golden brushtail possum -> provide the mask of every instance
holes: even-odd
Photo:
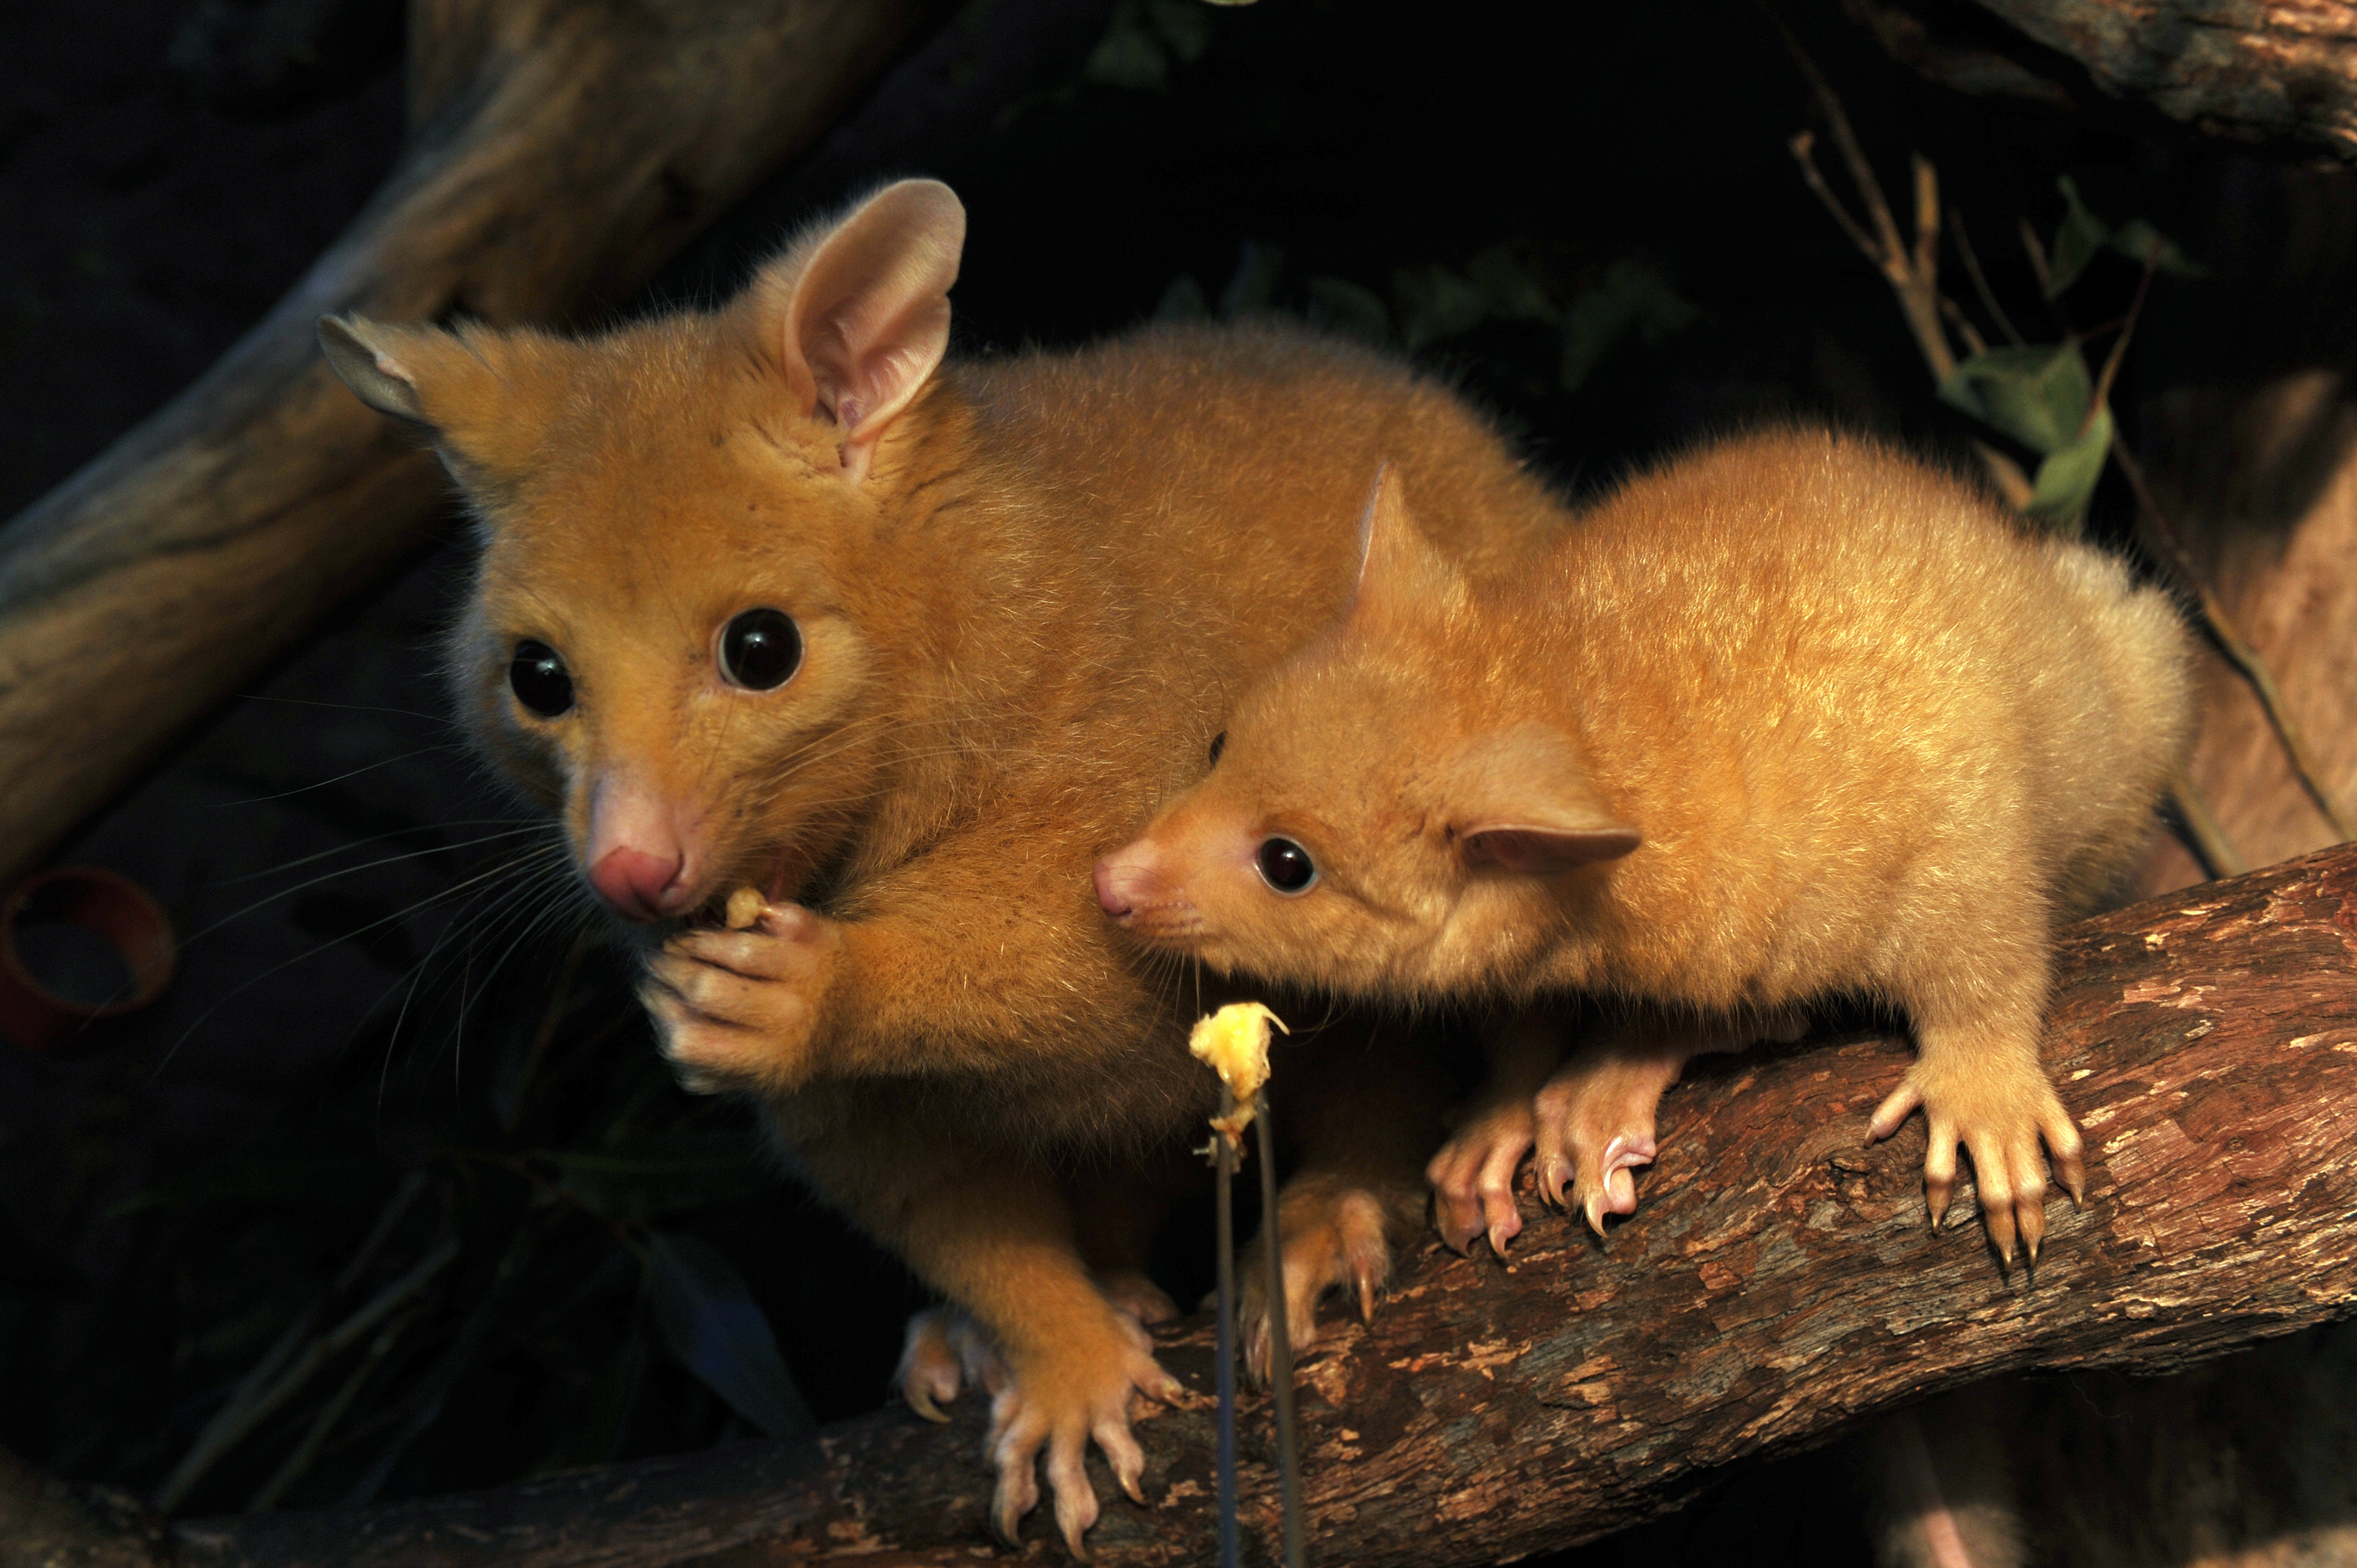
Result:
[[[1358,552],[1351,518],[1383,455],[1426,496],[1434,545],[1480,575],[1560,525],[1561,511],[1461,402],[1377,355],[1277,328],[1155,328],[1085,350],[943,363],[965,214],[947,187],[908,180],[804,235],[725,307],[662,316],[576,340],[530,331],[323,321],[327,354],[363,401],[426,429],[480,521],[482,560],[448,657],[459,708],[485,752],[524,795],[560,820],[587,885],[649,934],[645,998],[669,1056],[692,1084],[759,1094],[806,1179],[963,1311],[916,1325],[902,1390],[921,1412],[956,1392],[969,1366],[991,1367],[996,1524],[1008,1536],[1036,1498],[1043,1453],[1059,1523],[1075,1550],[1098,1508],[1082,1465],[1093,1440],[1134,1494],[1143,1463],[1128,1415],[1131,1394],[1175,1391],[1102,1279],[1136,1306],[1139,1279],[1098,1246],[1083,1260],[1072,1200],[1058,1175],[1200,1133],[1214,1085],[1189,1058],[1175,968],[1141,963],[1094,908],[1089,867],[1200,772],[1219,719],[1245,685],[1346,607]],[[716,918],[733,889],[764,896],[730,923]]]
[[[2102,897],[2135,856],[2191,726],[2188,637],[2168,600],[2095,549],[2031,532],[1973,488],[1874,441],[1799,427],[1715,443],[1634,478],[1583,516],[1535,569],[1483,584],[1426,544],[1408,512],[1443,499],[1422,477],[1395,468],[1377,483],[1361,585],[1349,615],[1238,705],[1217,768],[1095,872],[1103,908],[1142,938],[1213,966],[1369,997],[1591,998],[1609,1023],[1567,1060],[1543,1012],[1508,1028],[1494,1084],[1432,1167],[1443,1231],[1462,1247],[1486,1225],[1499,1247],[1518,1225],[1507,1177],[1535,1142],[1541,1190],[1601,1215],[1634,1208],[1629,1168],[1653,1155],[1655,1102],[1688,1055],[1792,1029],[1816,1000],[1860,994],[1905,1012],[1920,1055],[1869,1125],[1884,1137],[1920,1105],[1931,1126],[1925,1181],[1934,1221],[1950,1202],[1959,1144],[1968,1151],[1988,1233],[2006,1258],[2042,1240],[2046,1155],[2062,1186],[2081,1189],[2081,1140],[2038,1060],[2055,922]]]

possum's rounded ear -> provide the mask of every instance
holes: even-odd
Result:
[[[457,333],[429,325],[390,326],[356,316],[321,317],[317,336],[327,360],[359,400],[376,411],[425,429],[451,473],[470,489],[479,489],[527,467],[543,425],[551,339],[468,326]],[[540,372],[518,377],[518,369]]]
[[[1512,872],[1549,875],[1625,856],[1640,846],[1642,835],[1607,809],[1568,736],[1548,726],[1529,724],[1476,737],[1452,758],[1446,773],[1448,819],[1468,867],[1494,866]]]
[[[1347,619],[1354,627],[1380,628],[1461,585],[1461,574],[1429,541],[1409,510],[1398,471],[1386,462],[1379,468],[1360,523],[1360,563],[1355,595]]]
[[[762,331],[778,354],[797,413],[829,417],[840,427],[844,467],[855,478],[863,474],[876,440],[930,379],[946,351],[951,318],[948,292],[957,277],[965,231],[965,210],[948,186],[933,180],[903,180],[872,196],[832,229],[794,247],[758,280]]]
[[[360,401],[377,412],[417,424],[429,424],[421,402],[415,369],[396,350],[394,340],[400,334],[361,317],[321,316],[317,324],[317,339],[328,363]]]

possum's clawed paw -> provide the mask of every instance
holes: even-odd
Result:
[[[1182,1315],[1170,1296],[1142,1272],[1132,1269],[1118,1269],[1099,1275],[1096,1282],[1113,1307],[1147,1329],[1175,1320]]]
[[[2078,1202],[2084,1186],[2082,1137],[2042,1072],[2029,1063],[2007,1067],[1979,1060],[1964,1069],[1941,1069],[1921,1058],[1871,1119],[1870,1137],[1889,1137],[1919,1105],[1927,1116],[1929,1141],[1925,1163],[1925,1188],[1932,1223],[1937,1228],[1953,1200],[1960,1144],[1971,1158],[1979,1208],[1991,1241],[2007,1265],[2015,1260],[2018,1246],[2034,1264],[2044,1236],[2045,1176],[2050,1157],[2054,1179]]]
[[[991,1513],[994,1531],[1009,1546],[1017,1545],[1020,1520],[1039,1501],[1037,1466],[1043,1455],[1056,1523],[1072,1556],[1086,1561],[1085,1533],[1099,1517],[1099,1503],[1085,1473],[1084,1457],[1092,1441],[1103,1453],[1115,1477],[1130,1498],[1143,1503],[1144,1455],[1131,1429],[1133,1394],[1171,1405],[1184,1401],[1185,1390],[1153,1358],[1144,1331],[1126,1318],[1107,1314],[1103,1331],[1084,1346],[1070,1335],[1060,1337],[1051,1349],[1011,1364],[1010,1379],[994,1398],[985,1451],[997,1475]]]
[[[939,1407],[954,1400],[969,1380],[994,1396],[1010,1380],[1006,1366],[990,1335],[964,1313],[945,1305],[914,1314],[907,1327],[903,1354],[892,1380],[912,1410],[929,1421],[946,1422],[950,1417]]]
[[[1388,1281],[1393,1256],[1386,1219],[1392,1207],[1382,1195],[1337,1176],[1297,1177],[1279,1198],[1279,1213],[1288,1342],[1297,1358],[1313,1348],[1318,1338],[1316,1308],[1328,1291],[1340,1288],[1354,1299],[1363,1321],[1372,1322],[1376,1294]],[[1249,1375],[1257,1382],[1267,1381],[1271,1356],[1265,1229],[1242,1264],[1240,1327]]]
[[[1523,1224],[1514,1190],[1516,1170],[1534,1142],[1534,1122],[1529,1100],[1518,1099],[1473,1110],[1427,1165],[1426,1176],[1432,1186],[1435,1225],[1446,1244],[1459,1253],[1469,1253],[1473,1244],[1486,1235],[1494,1252],[1501,1257]]]
[[[661,1047],[688,1088],[701,1091],[748,1086],[777,1091],[796,1086],[808,1077],[809,1043],[831,980],[842,940],[840,927],[798,905],[764,906],[754,926],[743,930],[699,928],[678,932],[650,961],[639,995],[656,1025]]]
[[[1542,1197],[1555,1207],[1577,1207],[1598,1236],[1605,1234],[1605,1216],[1635,1212],[1634,1169],[1651,1164],[1658,1153],[1655,1122],[1661,1094],[1675,1079],[1688,1051],[1681,1047],[1641,1051],[1581,1052],[1540,1090],[1535,1099],[1537,1187]]]

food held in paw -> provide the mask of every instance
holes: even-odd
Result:
[[[766,902],[761,891],[749,886],[737,887],[727,897],[724,917],[724,926],[729,930],[741,930],[748,929],[756,923]]]

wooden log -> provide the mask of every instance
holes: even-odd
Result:
[[[1981,4],[2036,40],[2081,60],[2099,85],[2113,94],[2146,99],[2173,118],[2237,140],[2290,140],[2325,148],[2343,161],[2357,161],[2357,5],[2348,0],[2255,0],[2227,6],[2199,0],[1981,0]]]
[[[210,708],[311,628],[336,604],[419,545],[446,483],[433,456],[351,397],[317,357],[312,326],[321,313],[356,309],[394,321],[463,314],[498,323],[593,321],[786,156],[809,141],[937,5],[917,0],[416,0],[412,26],[411,134],[403,161],[366,210],[285,299],[201,380],[0,532],[0,886],[13,880]]]
[[[1641,1208],[1600,1246],[1562,1216],[1534,1216],[1511,1265],[1433,1252],[1410,1261],[1371,1329],[1351,1326],[1305,1362],[1303,1411],[1313,1561],[1369,1565],[1477,1563],[1586,1541],[1677,1506],[1732,1460],[1804,1449],[1873,1414],[2000,1371],[2106,1368],[2159,1373],[2357,1309],[2357,848],[2344,847],[2073,927],[2061,945],[2048,1061],[2088,1137],[2089,1188],[2083,1211],[2058,1198],[2037,1273],[2002,1273],[1965,1202],[1944,1234],[1924,1224],[1920,1118],[1888,1145],[1863,1147],[1865,1119],[1908,1059],[1902,1040],[1869,1031],[1705,1064],[1664,1101],[1663,1160],[1640,1180]],[[178,1530],[184,1562],[210,1568],[638,1568],[777,1563],[970,1563],[983,1555],[988,1487],[974,1398],[947,1430],[892,1411],[834,1426],[810,1443],[752,1444],[374,1510],[210,1520]],[[1111,1500],[1091,1541],[1102,1563],[1176,1564],[1211,1560],[1212,1423],[1207,1402],[1144,1420],[1150,1506]],[[1246,1524],[1275,1561],[1265,1401],[1247,1409]],[[1199,1391],[1209,1386],[1207,1331],[1199,1322],[1164,1337],[1164,1359]],[[1036,1520],[1029,1552],[1055,1556]]]

